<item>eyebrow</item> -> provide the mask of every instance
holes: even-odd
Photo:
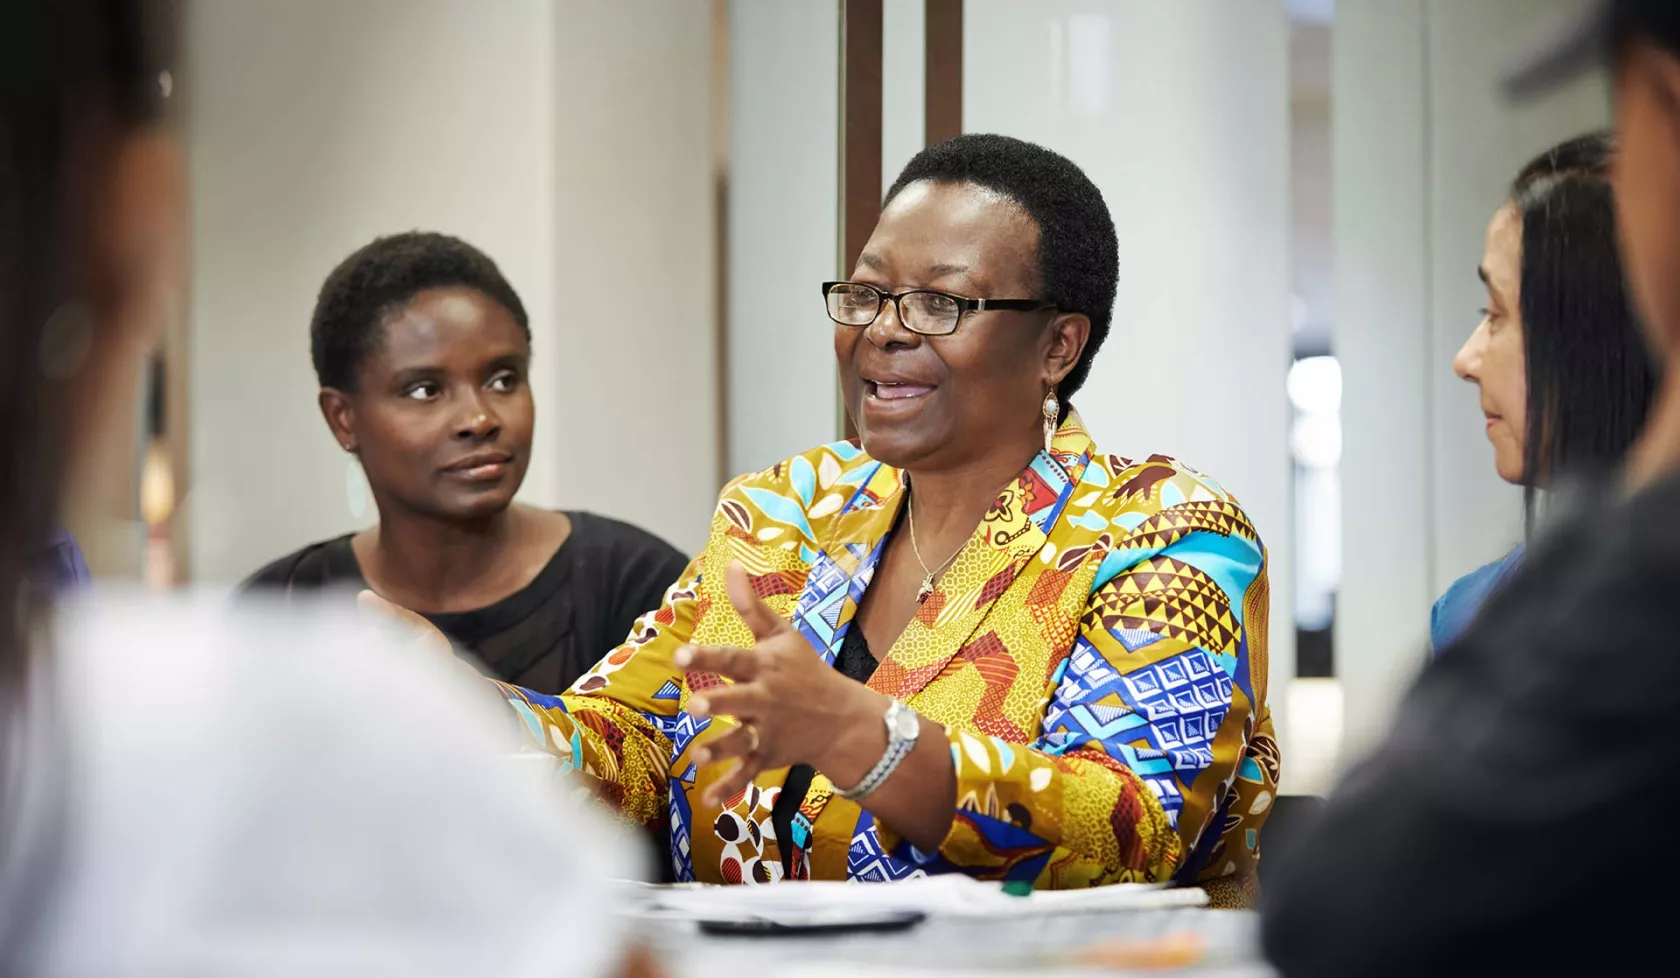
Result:
[[[928,269],[929,277],[934,278],[963,273],[969,271],[971,266],[967,264],[938,263]],[[883,260],[877,255],[871,252],[863,252],[856,261],[858,265],[878,270],[884,265]]]
[[[435,365],[424,365],[404,368],[393,375],[393,382],[400,387],[417,381],[434,379],[444,372],[443,368]]]

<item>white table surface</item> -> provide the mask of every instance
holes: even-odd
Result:
[[[1193,969],[1149,974],[1180,974],[1224,978],[1269,978],[1275,973],[1259,959],[1257,915],[1249,912],[1199,909],[1173,909],[1016,920],[931,919],[900,933],[828,936],[726,937],[701,934],[694,923],[642,918],[637,925],[671,978],[757,978],[770,975],[809,978],[860,974],[910,976],[1125,974],[1120,971],[1073,968],[1056,960],[1072,951],[1108,940],[1141,939],[1188,931],[1201,935],[1204,959]]]

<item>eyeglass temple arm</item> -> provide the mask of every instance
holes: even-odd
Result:
[[[1046,308],[1055,307],[1055,303],[1050,301],[1033,299],[973,299],[968,301],[967,309],[974,311],[999,310],[1030,311]]]

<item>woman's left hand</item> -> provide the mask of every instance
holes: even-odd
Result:
[[[728,597],[756,639],[752,649],[725,646],[684,646],[675,653],[675,663],[689,673],[714,672],[734,682],[693,694],[687,711],[696,717],[732,716],[741,724],[698,749],[695,762],[702,765],[737,757],[736,767],[709,787],[701,800],[715,805],[743,790],[758,773],[803,762],[824,770],[824,761],[842,751],[845,740],[861,736],[886,741],[880,718],[885,712],[888,699],[826,666],[807,641],[753,593],[745,567],[733,560],[725,572]]]

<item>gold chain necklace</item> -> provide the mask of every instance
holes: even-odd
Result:
[[[916,538],[914,519],[914,496],[912,492],[907,502],[910,539],[913,553],[924,572],[924,578],[916,596],[917,604],[923,604],[934,590],[934,577],[945,570],[961,552],[964,547],[961,546],[935,568],[930,570],[920,553]]]

